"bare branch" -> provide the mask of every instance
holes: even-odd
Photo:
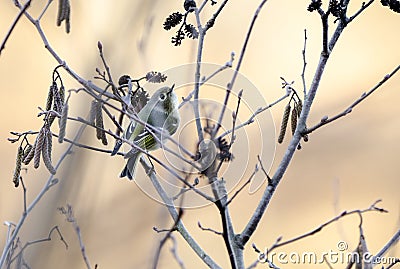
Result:
[[[175,208],[173,200],[169,197],[160,183],[150,165],[142,158],[140,160],[153,185],[163,201],[169,212],[174,221],[177,220],[179,215]],[[219,269],[221,268],[215,262],[197,243],[189,233],[181,220],[176,222],[176,228],[188,244],[196,254],[200,257],[203,262],[211,268]]]
[[[225,6],[227,4],[228,0],[224,0],[224,2],[222,2],[217,11],[213,14],[212,18],[208,21],[204,29],[204,31],[206,31],[213,26],[217,17],[218,17],[222,10]]]
[[[384,246],[374,257],[373,259],[375,260],[375,259],[383,257],[387,251],[397,243],[400,239],[400,228],[393,236]],[[398,261],[399,263],[400,261],[400,260]]]
[[[303,63],[303,67],[301,75],[303,86],[304,99],[306,97],[307,89],[305,78],[305,74],[307,63],[306,58],[306,54],[307,36],[307,31],[308,30],[304,29],[304,46],[302,51]]]
[[[1,52],[4,50],[6,42],[7,42],[18,22],[22,16],[31,4],[31,0],[28,0],[20,10],[17,16],[14,20],[1,44],[0,49],[0,54],[1,56]]]
[[[22,187],[23,187],[23,200],[24,208],[23,212],[26,213],[27,211],[27,190],[22,177],[20,179]]]
[[[197,134],[199,139],[199,143],[201,143],[204,139],[203,130],[202,125],[200,119],[200,113],[198,100],[199,98],[200,85],[201,67],[204,42],[205,34],[206,32],[202,26],[200,18],[199,10],[196,8],[195,13],[196,17],[197,25],[199,31],[198,46],[196,64],[195,77],[194,92],[193,96],[194,102],[193,106],[196,126]]]
[[[98,42],[98,46],[100,57],[102,61],[104,67],[107,73],[108,79],[108,83],[111,85],[113,93],[118,97],[117,88],[114,83],[112,77],[110,69],[105,59],[103,51],[103,46],[101,42],[99,40]]]
[[[170,249],[171,252],[173,256],[179,265],[181,269],[185,269],[185,266],[182,260],[179,256],[177,252],[177,243],[175,238],[174,235],[171,234],[170,236],[171,242],[172,240],[173,245]]]
[[[90,263],[88,258],[86,254],[86,249],[84,244],[83,241],[79,225],[78,224],[76,219],[73,214],[73,210],[71,205],[67,204],[66,208],[62,207],[58,208],[61,213],[65,216],[67,221],[71,223],[72,223],[73,227],[78,238],[79,243],[82,256],[87,268],[91,269]]]
[[[325,53],[321,53],[319,61],[310,88],[304,101],[302,113],[301,113],[296,130],[288,147],[272,179],[272,183],[267,186],[255,211],[243,231],[239,236],[243,245],[245,245],[253,234],[261,220],[270,201],[274,193],[289,165],[300,142],[300,140],[304,135],[307,129],[306,123],[320,83],[324,71],[329,58],[329,55]],[[329,49],[332,50],[337,42],[345,27],[345,22],[340,20],[329,42]]]
[[[205,83],[218,74],[224,70],[228,68],[231,68],[233,63],[234,57],[234,52],[232,52],[230,61],[227,62],[223,65],[218,68],[218,69],[208,76],[203,78],[200,83],[200,86],[204,85]],[[196,87],[194,90],[190,92],[187,96],[182,98],[182,102],[179,104],[178,109],[179,109],[185,104],[190,101],[194,94],[196,90]]]
[[[321,10],[323,9],[318,9],[319,14],[320,13],[322,24],[323,43],[322,53],[326,56],[328,56],[330,53],[328,45],[328,27],[329,29],[328,20],[329,12],[326,13]]]
[[[347,23],[350,23],[352,21],[358,16],[367,8],[375,1],[373,0],[368,1],[367,3],[363,2],[361,8],[353,15],[347,20]]]
[[[392,72],[384,76],[382,80],[379,82],[371,89],[366,93],[364,92],[361,96],[342,112],[330,118],[326,117],[323,117],[319,123],[311,127],[306,130],[305,134],[308,134],[327,124],[332,122],[342,117],[343,117],[352,112],[353,109],[379,88],[400,70],[400,65],[398,65]]]
[[[236,126],[235,125],[235,130],[239,129],[254,122],[255,117],[259,114],[265,111],[284,100],[285,99],[290,96],[290,93],[286,93],[286,94],[274,102],[264,107],[259,107],[249,118],[249,119],[242,123]],[[227,135],[233,132],[233,130],[231,129],[226,131],[217,137],[217,140],[222,138]]]
[[[151,268],[156,269],[158,264],[161,252],[162,249],[167,240],[171,237],[172,233],[172,232],[177,230],[176,226],[179,221],[181,220],[183,213],[182,207],[181,209],[180,207],[177,218],[174,223],[172,227],[167,231],[165,236],[164,236],[160,242],[155,254],[153,266],[153,267]]]
[[[229,147],[230,149],[235,140],[235,128],[238,115],[241,101],[243,92],[243,88],[242,90],[240,90],[238,94],[238,98],[236,110],[232,115],[232,136]]]
[[[226,203],[226,206],[228,206],[233,200],[247,185],[251,183],[252,180],[256,174],[259,170],[257,163],[253,172],[250,176],[248,180],[238,189]]]
[[[46,5],[43,9],[37,20],[40,21],[41,19],[44,15],[48,8],[52,2],[54,0],[48,0],[47,4]]]
[[[204,8],[208,1],[209,0],[204,0],[200,6],[198,10],[198,11],[200,14],[203,8]]]
[[[198,226],[201,230],[206,231],[208,231],[218,235],[223,235],[223,233],[221,232],[216,231],[216,230],[209,228],[204,228],[201,224],[199,220],[198,222]]]
[[[262,163],[262,161],[259,155],[257,157],[259,164],[260,162],[261,169],[267,178],[268,182],[268,184],[272,184],[272,180],[268,174],[268,173],[265,169]]]
[[[238,74],[242,63],[244,58],[248,43],[257,18],[264,5],[266,4],[267,0],[263,0],[259,5],[253,16],[253,18],[251,22],[243,45],[242,48],[236,68],[231,80],[228,84],[227,86],[226,93],[222,108],[217,122],[212,133],[212,137],[215,137],[221,125],[228,102],[230,95],[236,80]]]
[[[39,239],[32,241],[27,242],[15,256],[10,260],[10,264],[20,257],[22,255],[26,248],[27,248],[32,245],[44,242],[51,241],[52,239],[51,237],[54,231],[56,231],[60,238],[60,241],[65,244],[66,249],[68,249],[68,245],[63,236],[58,226],[54,226],[50,231],[47,237],[45,238]]]
[[[376,207],[376,204],[380,202],[382,200],[377,200],[369,207],[365,209],[361,210],[344,211],[339,215],[324,223],[319,226],[311,231],[304,234],[283,242],[278,241],[269,248],[268,251],[272,251],[272,250],[294,242],[305,238],[313,235],[319,232],[324,228],[329,225],[337,221],[346,216],[357,214],[361,215],[367,212],[377,212],[386,213],[388,212],[384,209]]]

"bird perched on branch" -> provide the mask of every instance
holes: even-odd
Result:
[[[134,143],[138,147],[133,147],[125,156],[128,160],[126,165],[120,175],[121,178],[125,176],[132,180],[134,177],[137,164],[139,159],[143,152],[139,149],[146,151],[152,151],[160,148],[167,138],[175,133],[179,126],[180,120],[180,116],[178,110],[178,99],[174,89],[174,85],[171,87],[163,87],[157,90],[152,96],[146,105],[141,109],[137,115],[141,122],[142,123],[132,120],[124,134],[124,138]]]

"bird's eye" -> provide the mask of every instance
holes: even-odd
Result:
[[[162,99],[162,101],[165,100],[166,96],[164,93],[163,93],[161,93],[159,97],[161,101]]]

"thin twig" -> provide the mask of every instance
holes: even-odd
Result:
[[[286,93],[285,95],[281,97],[277,100],[270,104],[264,107],[259,107],[249,118],[249,119],[242,123],[236,126],[235,125],[235,130],[237,130],[241,128],[254,122],[255,117],[259,114],[265,111],[284,100],[291,95],[289,94],[291,93]],[[222,138],[227,135],[233,132],[233,130],[231,129],[226,131],[217,137],[217,140]]]
[[[269,175],[268,173],[265,169],[262,163],[262,161],[259,155],[257,155],[258,162],[260,163],[261,169],[267,178],[268,182],[268,184],[272,184],[272,180]]]
[[[219,232],[215,230],[210,228],[206,228],[201,225],[200,221],[198,221],[198,226],[201,230],[206,231],[208,231],[218,235],[223,235],[223,233],[221,232]]]
[[[104,67],[107,73],[108,79],[108,81],[107,81],[111,86],[114,94],[118,96],[117,92],[117,88],[114,83],[112,77],[111,73],[110,68],[107,63],[104,56],[103,50],[103,46],[101,42],[99,40],[98,45],[98,46],[100,57],[102,61]]]
[[[307,63],[306,58],[306,54],[307,36],[307,32],[305,28],[304,31],[304,46],[302,51],[303,63],[303,67],[301,75],[303,86],[304,99],[306,96],[307,90],[305,78],[305,74]]]
[[[86,249],[84,244],[83,241],[81,233],[80,228],[75,217],[74,218],[73,210],[71,205],[67,204],[68,205],[64,208],[65,207],[60,207],[59,210],[66,218],[67,221],[71,223],[73,227],[78,238],[79,243],[82,256],[87,268],[87,269],[91,269],[90,263],[86,253]]]
[[[40,21],[41,19],[44,15],[48,8],[52,2],[54,0],[48,0],[47,4],[46,5],[43,9],[37,20]]]
[[[400,69],[400,65],[398,65],[392,72],[384,76],[382,80],[379,82],[371,89],[367,92],[362,94],[360,98],[359,98],[355,101],[342,112],[330,118],[326,117],[322,118],[320,122],[312,127],[308,128],[305,134],[308,134],[327,124],[332,122],[352,112],[353,109],[379,88],[388,80],[397,73]]]
[[[248,180],[236,191],[228,201],[227,200],[226,206],[228,206],[233,200],[247,185],[251,183],[252,180],[256,174],[259,170],[257,163],[253,172],[250,176]]]
[[[31,0],[28,0],[20,10],[17,16],[14,20],[1,44],[0,49],[0,54],[1,56],[1,52],[4,50],[6,42],[7,42],[18,22],[22,16],[31,4]]]
[[[32,245],[44,242],[50,241],[52,240],[51,237],[53,232],[56,231],[60,238],[60,241],[63,242],[67,250],[68,248],[68,244],[63,237],[63,236],[58,226],[54,226],[50,231],[47,237],[45,238],[39,239],[32,241],[27,242],[14,257],[10,260],[10,264],[14,261],[21,255],[22,255],[25,249]]]
[[[200,85],[201,86],[203,85],[212,78],[224,70],[232,67],[232,65],[234,58],[234,52],[232,52],[230,61],[226,62],[225,64],[221,66],[211,74],[201,80]],[[182,102],[179,104],[178,109],[179,109],[188,102],[190,101],[193,96],[195,92],[196,88],[194,90],[190,92],[187,96],[182,98]]]
[[[168,232],[172,229],[160,229],[154,226],[153,229],[155,232],[160,233]]]
[[[376,204],[380,202],[382,200],[377,200],[369,207],[365,209],[361,210],[344,211],[339,215],[324,223],[319,226],[311,231],[286,241],[280,242],[280,240],[271,246],[268,250],[269,252],[277,248],[294,242],[305,238],[313,235],[319,232],[324,228],[329,225],[337,221],[346,216],[352,215],[355,214],[362,214],[368,212],[377,212],[386,213],[388,212],[384,209],[376,207]]]
[[[199,139],[199,143],[201,143],[204,139],[203,130],[200,118],[199,102],[198,101],[199,97],[200,85],[201,67],[202,61],[203,46],[204,46],[205,31],[201,23],[199,11],[197,8],[195,11],[197,25],[199,33],[198,42],[197,55],[196,64],[195,77],[194,92],[193,96],[194,102],[193,106],[196,126],[197,134]]]
[[[367,3],[363,2],[361,8],[353,15],[347,20],[347,23],[350,23],[352,21],[358,16],[367,8],[375,1],[373,0],[368,1]]]
[[[186,268],[182,260],[179,256],[177,252],[177,243],[175,238],[174,235],[171,234],[170,237],[171,240],[173,245],[170,249],[171,252],[174,258],[177,262],[179,265],[181,269],[185,269]]]
[[[176,227],[177,223],[181,220],[183,213],[182,207],[181,209],[180,207],[177,218],[174,223],[173,225],[167,232],[160,242],[155,254],[155,256],[153,260],[153,269],[156,269],[160,258],[161,251],[163,247],[167,240],[171,237],[172,233],[172,232],[177,230]]]
[[[228,1],[229,0],[224,0],[224,2],[222,2],[218,9],[212,16],[212,17],[206,25],[204,29],[206,31],[212,27],[214,25],[215,21],[221,12],[223,8],[224,8]]]
[[[329,15],[329,11],[326,13],[320,8],[319,7],[318,11],[320,15],[322,24],[322,29],[323,39],[322,46],[323,44],[322,52],[325,57],[328,57],[330,53],[328,43],[328,30],[329,26],[328,21]]]
[[[200,6],[198,10],[198,11],[200,14],[203,8],[204,8],[208,1],[209,0],[204,0]]]
[[[237,246],[235,243],[235,233],[234,229],[227,204],[228,198],[227,190],[225,184],[225,179],[218,180],[217,173],[209,169],[207,169],[206,177],[208,178],[215,198],[215,204],[221,216],[222,234],[226,249],[230,260],[231,268],[236,269],[243,268],[243,262],[242,248]],[[213,166],[217,163],[215,159]]]
[[[184,185],[177,194],[172,197],[173,202],[174,201],[178,199],[181,196],[187,192],[191,190]],[[199,184],[199,179],[196,177],[192,186],[195,187]],[[189,178],[189,177],[193,172],[193,170],[192,170],[185,176],[186,182]]]
[[[214,138],[218,131],[221,126],[222,121],[227,106],[231,91],[233,88],[242,63],[244,58],[248,43],[257,18],[260,12],[267,1],[268,0],[263,0],[259,5],[256,10],[254,14],[247,33],[246,36],[239,58],[236,68],[231,80],[228,84],[227,86],[226,93],[222,108],[217,122],[212,133],[212,138],[213,136]]]
[[[110,111],[104,106],[102,106],[103,111],[105,111],[105,112],[110,119],[111,119],[113,123],[117,128],[117,129],[119,132],[123,132],[124,131],[122,127],[117,120],[116,120],[114,115],[112,115]]]
[[[226,150],[228,153],[231,148],[236,139],[235,133],[235,129],[238,116],[239,112],[240,105],[242,97],[243,91],[243,89],[239,91],[238,95],[238,99],[236,109],[232,114],[232,133],[229,145],[227,150]],[[221,159],[216,170],[217,172],[217,174],[220,170],[224,161],[224,160],[222,157]]]
[[[221,72],[228,68],[231,68],[233,64],[235,52],[231,52],[231,57],[229,61],[227,62],[222,66],[221,66],[211,74],[208,76],[203,78],[200,84],[201,85],[205,84],[206,82],[210,80],[215,76]]]
[[[238,94],[238,98],[236,110],[232,116],[232,136],[229,147],[230,149],[233,144],[235,140],[235,129],[238,115],[241,101],[243,92],[243,88],[242,90],[240,90]]]

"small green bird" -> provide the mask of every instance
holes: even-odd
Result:
[[[134,121],[131,122],[124,134],[125,139],[131,141],[144,150],[149,151],[155,150],[161,147],[160,143],[158,141],[164,142],[168,135],[173,135],[178,129],[180,121],[180,116],[178,110],[178,99],[176,94],[174,91],[174,85],[171,87],[163,87],[157,90],[152,96],[146,105],[141,109],[137,115],[140,120],[148,124],[148,128],[152,129],[151,133],[146,129],[144,125]],[[133,146],[132,149],[125,156],[128,160],[126,165],[120,175],[121,178],[127,176],[131,181],[134,177],[137,164],[142,152]],[[152,133],[157,136],[158,140],[153,137]]]

